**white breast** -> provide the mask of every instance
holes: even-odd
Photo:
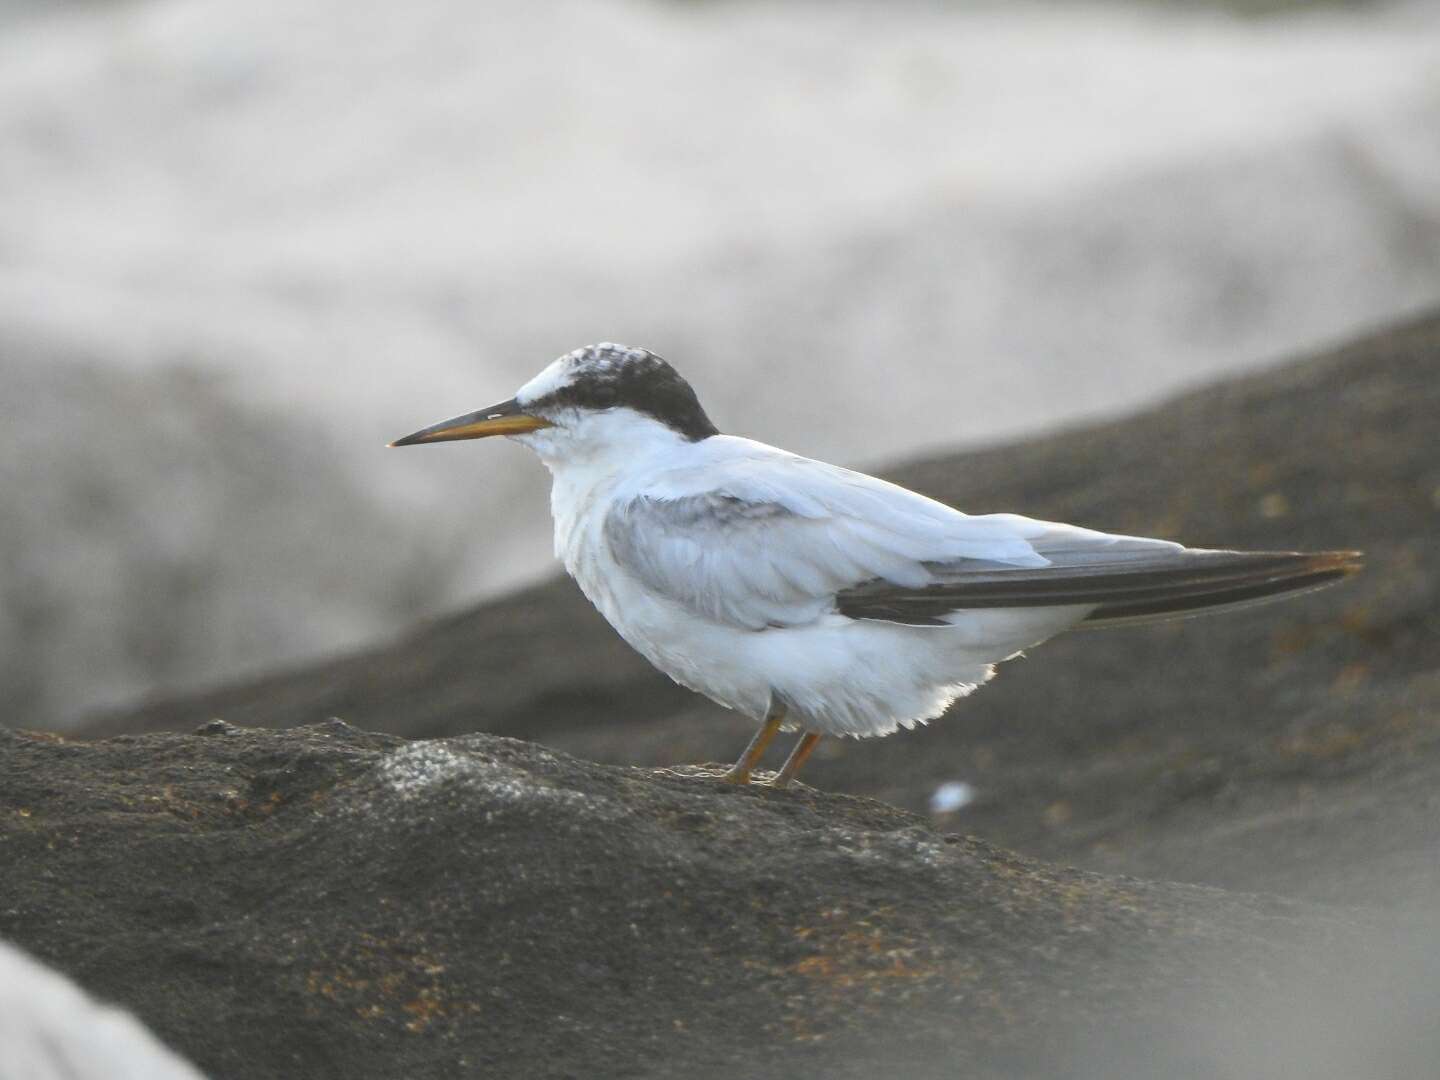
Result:
[[[770,689],[758,672],[736,672],[737,635],[732,629],[698,618],[643,586],[619,566],[606,544],[604,522],[617,483],[614,478],[568,469],[557,471],[552,496],[556,553],[583,593],[627,642],[673,680],[747,714],[763,717],[768,706]]]

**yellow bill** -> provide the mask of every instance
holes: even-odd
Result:
[[[391,442],[390,447],[475,439],[501,435],[521,434],[553,426],[548,420],[525,413],[513,398],[479,411],[451,418]]]

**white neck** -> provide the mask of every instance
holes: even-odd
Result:
[[[682,462],[695,444],[663,423],[626,407],[599,413],[571,411],[554,417],[557,426],[513,437],[535,451],[553,476],[551,501],[557,554],[566,559],[566,550],[575,550],[576,530],[585,526],[597,501],[628,480],[643,477],[654,470]]]

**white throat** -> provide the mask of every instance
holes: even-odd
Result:
[[[580,532],[601,524],[598,511],[606,505],[611,494],[628,483],[684,461],[695,444],[677,431],[648,416],[623,407],[601,412],[570,410],[555,416],[556,426],[512,437],[534,451],[553,476],[551,503],[555,526],[556,554],[568,562],[581,540]]]

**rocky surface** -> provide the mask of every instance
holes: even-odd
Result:
[[[125,1004],[213,1077],[875,1077],[1188,1077],[1272,1074],[1276,1062],[1311,1076],[1410,1075],[1440,1050],[1433,1018],[1437,937],[1418,923],[1270,897],[1096,875],[1037,864],[973,839],[938,834],[922,819],[870,800],[807,790],[734,789],[704,772],[592,765],[527,743],[483,735],[411,743],[333,723],[277,733],[212,723],[193,735],[124,736],[90,744],[0,729],[0,932],[104,996]]]
[[[1440,322],[1438,315],[1257,376],[1201,390],[1132,419],[899,468],[891,476],[970,511],[1006,510],[1212,546],[1367,550],[1368,571],[1337,589],[1275,605],[1178,624],[1068,635],[1002,668],[998,680],[926,730],[863,743],[823,742],[805,777],[819,788],[869,794],[920,811],[943,782],[964,781],[977,797],[947,822],[1033,854],[1113,871],[1356,902],[1426,904],[1440,886],[1436,822],[1440,785],[1440,551],[1433,542],[1440,519]],[[666,681],[617,638],[567,580],[558,580],[432,624],[392,646],[243,686],[103,718],[91,733],[190,728],[215,716],[246,725],[287,726],[342,716],[360,726],[425,737],[483,730],[520,737],[613,763],[660,764],[733,759],[749,732],[727,714]]]

